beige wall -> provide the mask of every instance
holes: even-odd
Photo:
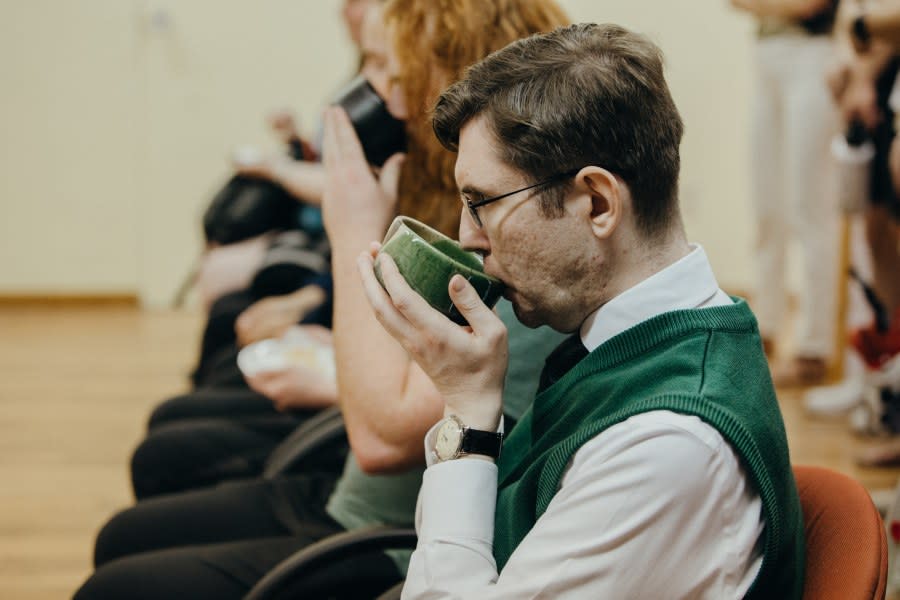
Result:
[[[145,77],[141,94],[145,139],[140,163],[138,192],[143,199],[138,208],[140,293],[143,300],[152,306],[167,302],[201,248],[200,217],[210,198],[229,175],[228,157],[235,146],[251,144],[277,151],[275,140],[269,135],[263,118],[274,106],[295,108],[304,129],[314,134],[319,113],[328,96],[354,73],[356,57],[344,35],[337,11],[341,4],[336,0],[269,0],[250,2],[243,0],[157,0],[152,3],[158,13],[170,15],[171,24],[167,30],[145,32],[137,41],[143,61],[140,68]]]
[[[560,0],[575,21],[615,22],[647,34],[662,47],[667,59],[667,77],[686,127],[682,151],[681,204],[690,239],[703,245],[708,252],[721,285],[727,289],[746,291],[753,286],[752,267],[753,227],[749,201],[748,146],[753,29],[751,20],[732,11],[728,0],[690,0],[676,1],[652,0]]]
[[[3,1],[0,5],[0,226],[0,291],[78,291],[118,292],[132,290],[137,285],[133,180],[135,173],[134,154],[137,131],[133,115],[135,96],[130,9],[128,3],[114,0],[75,3],[56,0]]]
[[[150,306],[167,304],[200,248],[199,216],[208,199],[226,175],[228,150],[241,143],[271,144],[261,118],[271,106],[292,105],[302,114],[306,128],[312,129],[322,102],[352,71],[353,59],[337,19],[338,0],[95,0],[77,3],[60,0],[0,0],[0,82],[0,191],[0,293],[95,293],[135,291]],[[683,149],[682,201],[690,237],[706,245],[724,287],[749,288],[752,233],[747,193],[746,144],[751,34],[749,22],[729,10],[726,1],[701,0],[561,0],[575,20],[615,21],[650,34],[667,53],[670,82],[688,127]]]
[[[323,100],[353,72],[355,57],[345,40],[337,12],[338,0],[95,0],[80,2],[59,0],[0,0],[0,204],[0,294],[62,293],[69,294],[137,293],[148,306],[166,305],[201,249],[200,216],[210,196],[229,174],[227,158],[234,146],[247,143],[274,147],[262,120],[272,107],[292,106],[302,115],[304,127],[312,131]]]

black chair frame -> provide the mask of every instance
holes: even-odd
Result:
[[[346,431],[342,415],[338,407],[332,407],[323,410],[300,425],[275,448],[267,459],[263,474],[263,479],[272,479],[285,475],[289,469],[314,452],[326,445],[346,438]]]
[[[307,573],[330,561],[349,558],[373,551],[380,551],[396,549],[414,549],[417,541],[415,530],[406,528],[372,527],[338,534],[328,537],[297,552],[280,563],[260,580],[245,596],[245,600],[271,600],[291,582],[302,577]],[[395,586],[388,591],[394,598],[403,586]]]

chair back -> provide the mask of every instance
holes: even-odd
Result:
[[[888,561],[887,542],[884,524],[868,493],[860,483],[847,476],[825,468],[806,466],[794,466],[794,471],[803,512],[806,542],[806,570],[803,600],[883,600],[885,596]]]

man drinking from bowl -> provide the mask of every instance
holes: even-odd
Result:
[[[419,496],[418,546],[410,565],[404,597],[703,598],[799,598],[802,590],[804,554],[802,517],[782,423],[754,317],[743,300],[729,297],[719,288],[703,249],[687,242],[679,210],[677,190],[682,123],[664,79],[661,51],[644,37],[613,25],[581,24],[516,42],[478,63],[442,95],[435,110],[434,128],[441,143],[458,152],[455,174],[463,201],[460,244],[483,254],[485,272],[501,280],[520,320],[531,327],[546,324],[573,335],[549,357],[533,407],[501,443],[501,395],[506,363],[504,326],[460,275],[449,280],[449,295],[470,326],[461,328],[433,309],[408,286],[389,257],[379,259],[386,292],[374,278],[371,253],[358,258],[365,290],[380,322],[404,347],[429,376],[446,403],[445,416],[425,437],[429,463]]]

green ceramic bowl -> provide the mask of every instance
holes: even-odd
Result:
[[[481,259],[477,254],[461,249],[457,242],[424,224],[409,217],[399,216],[392,223],[385,237],[381,250],[375,260],[375,274],[380,283],[384,286],[381,274],[380,257],[382,253],[391,255],[408,284],[433,307],[455,322],[466,325],[465,320],[453,304],[448,291],[449,280],[458,272],[470,282],[486,305],[492,308],[502,294],[503,284],[499,280],[484,273]]]

